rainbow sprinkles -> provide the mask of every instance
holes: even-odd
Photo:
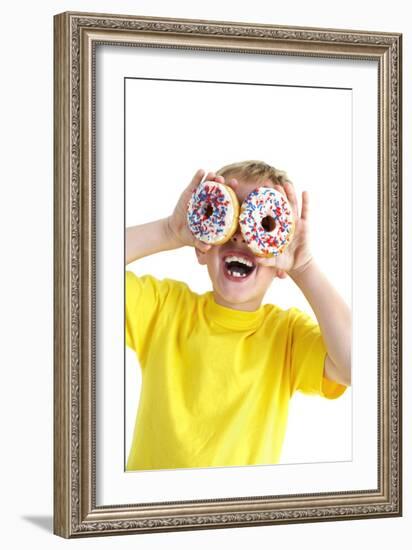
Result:
[[[237,214],[235,210],[236,203],[234,203],[231,193],[231,189],[223,184],[207,181],[199,185],[192,195],[188,205],[187,218],[187,222],[190,230],[196,238],[205,243],[210,244],[221,244],[228,240],[228,232],[233,227],[235,218],[237,218]]]
[[[282,193],[273,188],[265,187],[259,187],[250,193],[242,204],[239,220],[240,227],[245,240],[255,255],[260,256],[275,256],[281,254],[286,248],[290,242],[294,231],[294,221],[289,203]]]

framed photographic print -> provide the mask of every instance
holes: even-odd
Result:
[[[67,538],[74,537],[399,516],[401,512],[401,35],[395,33],[290,27],[245,23],[66,12],[54,17],[54,105],[55,111],[54,220],[55,224],[54,331],[54,533]],[[141,404],[142,370],[130,349],[125,349],[125,228],[167,218],[199,167],[211,173],[228,164],[258,158],[287,173],[300,199],[304,190],[310,197],[312,251],[323,271],[352,309],[351,357],[352,383],[338,400],[295,395],[290,403],[288,428],[279,461],[212,462],[178,466],[166,454],[161,466],[134,468],[128,460],[136,435],[135,423]],[[198,263],[192,246],[143,257],[130,271],[184,282],[200,296],[211,288],[205,266]],[[293,306],[313,316],[311,306],[289,278],[275,280],[264,300],[285,309]],[[153,416],[151,429],[160,445],[170,436],[169,430]],[[239,441],[260,428],[245,418],[245,430],[239,427]],[[151,408],[165,408],[165,395],[155,392],[149,401]],[[213,361],[213,348],[201,350],[205,363]],[[171,317],[161,317],[167,333]],[[236,445],[229,436],[223,444]]]

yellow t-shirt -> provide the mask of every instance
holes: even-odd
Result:
[[[347,387],[328,381],[323,375],[326,352],[318,325],[309,316],[294,308],[283,310],[273,305],[264,305],[254,312],[238,311],[216,304],[211,291],[198,296],[186,284],[168,279],[158,280],[151,276],[138,277],[131,272],[126,272],[126,344],[136,351],[142,373],[142,385],[132,444],[127,463],[127,470],[233,466],[278,463],[287,422],[289,400],[296,390],[331,398],[339,397]]]

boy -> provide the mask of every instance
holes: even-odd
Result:
[[[274,187],[285,194],[291,206],[296,224],[293,238],[287,249],[279,256],[267,259],[255,257],[244,241],[239,228],[228,243],[218,246],[210,246],[195,239],[186,225],[187,204],[193,191],[205,176],[204,171],[199,169],[181,196],[171,217],[126,229],[126,264],[151,254],[184,246],[194,246],[199,264],[207,266],[213,290],[202,295],[194,294],[186,284],[168,279],[160,281],[150,276],[138,277],[131,272],[126,272],[126,344],[136,351],[142,370],[142,388],[132,445],[127,464],[127,470],[270,464],[278,463],[286,427],[289,400],[296,390],[332,398],[340,396],[350,384],[351,358],[351,315],[348,307],[320,270],[311,254],[308,241],[308,194],[303,192],[300,216],[295,191],[286,174],[260,161],[248,161],[225,166],[216,173],[207,174],[206,179],[230,185],[241,203],[256,186]],[[294,308],[285,311],[272,304],[261,305],[264,296],[274,278],[290,277],[305,295],[317,318],[318,325],[307,315]],[[254,265],[248,276],[234,279],[227,276],[226,260],[230,255],[248,260]]]

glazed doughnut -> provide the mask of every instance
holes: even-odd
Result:
[[[286,249],[293,235],[294,229],[294,221],[290,206],[287,200],[282,193],[273,188],[265,187],[259,187],[250,193],[242,204],[239,220],[240,227],[245,241],[256,256],[266,257],[279,255]]]
[[[217,182],[205,181],[198,185],[192,195],[188,205],[187,218],[188,227],[194,236],[199,240],[205,243],[214,245],[223,244],[228,241],[237,229],[239,213],[239,205],[236,195],[232,189],[226,185]]]

